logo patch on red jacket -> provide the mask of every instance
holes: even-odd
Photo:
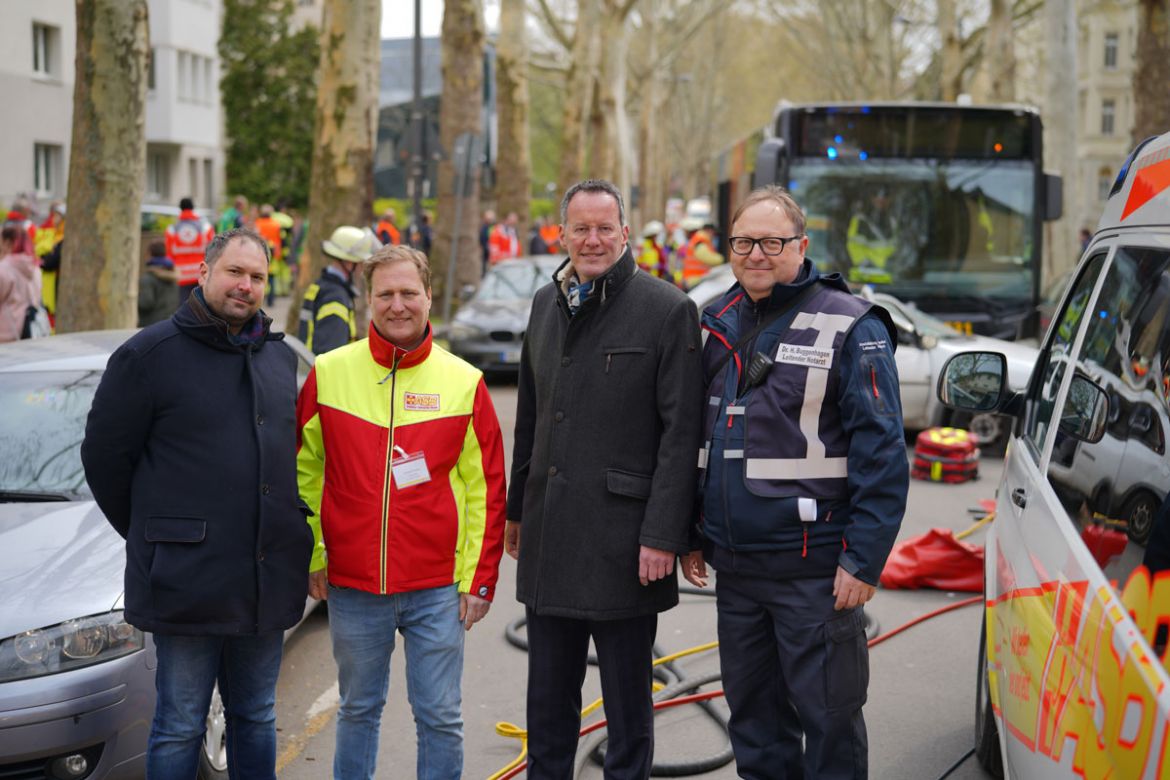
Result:
[[[440,410],[440,394],[425,394],[406,392],[404,395],[404,406],[406,410],[413,411],[432,411],[436,412]]]

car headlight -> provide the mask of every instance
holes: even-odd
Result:
[[[109,661],[144,649],[144,636],[142,631],[125,622],[123,612],[115,611],[71,620],[53,626],[30,630],[0,641],[0,683],[58,673]]]
[[[452,322],[449,327],[446,334],[447,338],[451,340],[467,340],[476,338],[482,335],[482,331],[474,326],[460,322]]]

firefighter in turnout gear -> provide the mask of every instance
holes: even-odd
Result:
[[[357,294],[353,284],[353,276],[357,266],[381,248],[381,244],[370,230],[351,226],[341,226],[336,229],[328,240],[322,242],[322,251],[332,261],[322,272],[318,280],[307,287],[301,308],[298,337],[313,353],[319,355],[356,340],[357,330],[354,303]]]

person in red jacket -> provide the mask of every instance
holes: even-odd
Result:
[[[433,343],[428,319],[431,303],[430,266],[422,252],[402,244],[380,248],[362,264],[371,318],[368,337],[319,355],[298,399],[298,470],[301,496],[312,510],[309,521],[317,540],[309,576],[310,593],[329,602],[330,626],[341,699],[336,735],[334,778],[374,778],[378,738],[396,632],[405,637],[408,693],[418,732],[417,777],[426,780],[459,780],[463,761],[461,699],[464,632],[486,615],[495,591],[505,523],[504,457],[501,431],[482,372]]]
[[[205,250],[215,235],[214,226],[194,211],[194,201],[187,197],[180,200],[180,213],[177,222],[167,227],[165,233],[166,255],[173,259],[177,271],[180,296],[180,305],[184,304],[199,281],[200,266],[204,259]]]

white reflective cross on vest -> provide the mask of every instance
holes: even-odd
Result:
[[[809,366],[804,391],[799,427],[807,445],[806,458],[746,458],[745,463],[745,478],[750,479],[795,480],[842,478],[847,477],[847,457],[826,457],[825,446],[819,435],[820,416],[829,380],[829,368],[814,367],[823,363],[827,354],[829,367],[832,362],[832,346],[838,334],[848,331],[855,319],[847,315],[801,312],[793,319],[791,330],[816,330],[818,335],[811,349],[806,349],[806,355],[792,354],[792,346],[782,342],[778,347],[777,360]]]

